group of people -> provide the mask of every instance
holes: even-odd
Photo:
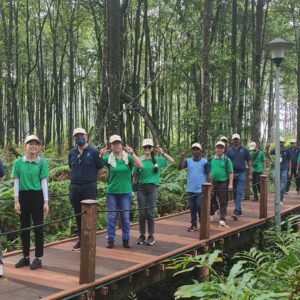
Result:
[[[131,147],[125,144],[119,135],[112,135],[109,139],[109,143],[100,150],[89,145],[87,131],[82,128],[76,128],[73,132],[75,147],[69,151],[68,160],[70,171],[69,197],[76,216],[76,222],[79,239],[71,249],[75,251],[80,250],[81,216],[81,200],[96,199],[97,189],[97,181],[101,175],[104,167],[108,169],[108,177],[106,191],[107,217],[107,248],[115,248],[117,211],[120,210],[122,230],[122,246],[130,249],[130,214],[133,182],[135,182],[139,215],[139,227],[140,235],[136,244],[153,246],[155,242],[154,217],[160,182],[160,170],[170,164],[174,163],[174,159],[159,146],[154,144],[153,140],[148,138],[143,140],[142,147],[142,155],[138,156]],[[187,169],[187,181],[186,190],[189,201],[191,224],[188,228],[189,232],[197,230],[197,216],[200,221],[202,186],[203,182],[212,182],[214,198],[217,202],[220,213],[219,226],[226,227],[228,192],[232,190],[235,207],[231,217],[236,220],[243,215],[241,203],[244,197],[245,184],[247,173],[253,184],[254,201],[259,200],[259,183],[260,175],[266,171],[265,156],[264,152],[258,148],[255,142],[251,142],[249,149],[241,144],[240,134],[233,134],[230,146],[227,137],[223,136],[216,142],[213,156],[205,158],[202,152],[202,147],[200,143],[192,143],[191,148],[192,156],[187,158],[185,152],[180,153],[178,169]],[[44,214],[48,213],[49,209],[48,182],[48,165],[46,160],[40,156],[41,144],[39,138],[34,135],[28,135],[24,143],[25,155],[16,159],[13,166],[12,175],[14,182],[14,202],[15,210],[20,216],[21,230],[31,226],[31,218],[34,226],[43,224]],[[300,163],[299,148],[295,147],[296,140],[291,140],[291,148],[287,150],[284,146],[284,141],[281,137],[280,143],[281,151],[281,202],[285,191],[289,189],[286,178],[296,176],[297,190],[299,194],[300,184],[298,174]],[[30,263],[30,230],[21,231],[21,236],[23,257],[15,264],[16,269],[29,265],[32,270],[42,268],[42,262],[44,243],[43,226],[34,228],[35,242],[35,259]],[[0,181],[4,177],[3,166],[0,162]],[[0,276],[3,274],[0,248]],[[273,153],[267,145],[266,157]]]

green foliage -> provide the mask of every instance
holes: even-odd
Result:
[[[207,267],[210,271],[209,281],[201,282],[197,280],[193,280],[193,284],[186,285],[179,287],[175,294],[175,299],[188,298],[207,299],[238,300],[242,299],[246,300],[285,299],[300,299],[300,232],[293,232],[293,223],[299,222],[300,216],[294,216],[284,223],[286,230],[280,234],[273,230],[269,230],[264,233],[264,249],[251,248],[251,251],[238,253],[233,259],[240,259],[234,264],[229,273],[228,276],[220,275],[213,269],[213,265],[218,261],[219,251],[203,255],[191,257],[178,258],[170,268],[175,269],[182,269],[174,275],[182,273],[189,272],[201,267]]]

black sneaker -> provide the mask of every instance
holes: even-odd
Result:
[[[136,242],[138,245],[142,245],[145,244],[145,235],[141,234],[139,237],[138,241]]]
[[[80,249],[80,241],[77,241],[76,244],[74,244],[73,248],[72,246],[72,251],[79,251]]]
[[[110,248],[108,249],[114,248],[114,241],[110,240],[108,240],[108,242],[106,246],[106,248]]]
[[[131,248],[131,246],[129,244],[129,240],[123,240],[123,248]]]
[[[29,266],[30,265],[30,261],[29,257],[24,257],[22,258],[15,264],[15,268],[20,268],[25,266]]]
[[[193,232],[198,230],[197,227],[198,226],[191,226],[186,230],[189,232]]]
[[[32,270],[38,269],[42,267],[42,260],[39,258],[35,258],[31,264],[30,267],[31,271]]]
[[[236,221],[238,220],[238,215],[235,213],[234,212],[231,216],[235,222]]]
[[[155,240],[153,235],[149,235],[149,236],[146,243],[147,245],[152,246],[155,244]]]

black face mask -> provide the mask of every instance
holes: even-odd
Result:
[[[81,146],[82,146],[86,143],[86,139],[82,137],[78,138],[77,137],[75,141],[76,145]]]

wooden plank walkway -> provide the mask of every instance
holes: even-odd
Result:
[[[156,243],[153,247],[136,245],[136,240],[139,235],[137,223],[131,226],[131,249],[122,249],[121,234],[120,230],[117,231],[116,244],[115,249],[106,249],[106,232],[101,232],[97,235],[96,264],[96,283],[99,285],[143,268],[185,251],[207,243],[207,240],[199,241],[199,231],[193,232],[187,232],[190,218],[189,213],[186,212],[156,220]],[[5,277],[0,279],[0,300],[53,299],[59,299],[73,292],[80,291],[92,286],[87,284],[79,285],[79,269],[80,253],[71,251],[75,239],[69,239],[46,246],[42,269],[32,271],[27,267],[15,270],[14,265],[21,256],[18,252],[6,254],[4,260]],[[237,221],[232,221],[229,217],[227,222],[228,227],[222,228],[218,227],[218,220],[211,221],[210,229],[210,240],[216,240],[233,234],[250,227],[256,226],[266,221],[266,219],[259,219],[259,202],[243,201],[243,216]],[[285,204],[281,206],[283,214],[300,209],[300,196],[292,192],[286,196]],[[274,205],[274,195],[269,193],[268,202],[268,218],[273,217]],[[228,213],[232,212],[233,203],[229,203]]]

